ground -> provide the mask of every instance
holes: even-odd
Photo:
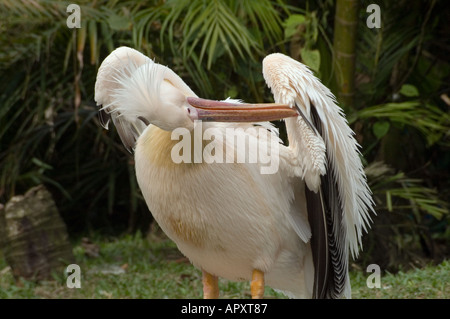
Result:
[[[87,256],[89,248],[80,241],[74,244],[74,255],[81,272],[81,288],[68,288],[65,274],[55,274],[54,280],[39,283],[23,280],[15,281],[10,270],[0,253],[0,299],[9,298],[55,298],[59,299],[74,298],[90,299],[123,298],[201,298],[202,294],[201,272],[193,267],[178,251],[173,243],[163,236],[152,236],[144,239],[140,234],[133,236],[124,236],[120,238],[104,239],[92,239],[94,246],[99,248],[98,257]],[[367,281],[374,283],[372,272],[367,272],[366,267],[352,265],[351,269],[352,297],[358,299],[388,298],[421,299],[441,298],[446,299],[450,298],[450,262],[447,260],[438,265],[431,265],[424,268],[391,274],[381,270],[380,287],[368,288]],[[236,283],[221,279],[219,283],[221,292],[221,298],[250,298],[250,287],[248,282]],[[267,287],[264,298],[284,298],[284,296]]]

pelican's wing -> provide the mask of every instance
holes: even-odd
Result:
[[[335,96],[312,73],[306,66],[282,54],[275,53],[266,57],[263,62],[263,71],[264,77],[273,94],[276,102],[290,105],[298,110],[300,117],[285,119],[290,148],[296,164],[292,169],[295,175],[302,177],[306,183],[305,194],[307,202],[308,218],[312,232],[311,245],[315,270],[313,296],[317,298],[335,298],[344,295],[350,298],[350,290],[348,278],[348,255],[349,249],[355,258],[361,245],[362,230],[365,230],[371,221],[368,211],[372,209],[373,203],[361,162],[357,143],[340,107],[336,105]]]

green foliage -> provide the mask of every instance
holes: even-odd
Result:
[[[362,109],[355,115],[361,120],[371,119],[382,120],[375,122],[374,125],[378,123],[384,123],[388,120],[394,124],[401,126],[408,126],[417,129],[426,139],[429,146],[433,145],[448,135],[448,129],[450,125],[450,115],[437,107],[436,106],[412,100],[412,101],[399,102],[395,103],[388,103],[380,105],[376,105]]]
[[[403,84],[399,91],[399,93],[407,97],[415,97],[419,96],[419,93],[416,87],[410,84]]]
[[[119,229],[137,229],[137,220],[148,214],[145,204],[139,200],[140,195],[136,186],[131,158],[114,138],[105,134],[97,119],[97,109],[93,101],[93,88],[101,50],[105,46],[112,49],[121,41],[118,33],[116,42],[112,42],[110,27],[113,7],[119,15],[124,7],[106,1],[98,7],[90,7],[90,2],[81,3],[83,24],[81,29],[68,29],[66,25],[66,8],[69,3],[52,1],[30,2],[5,1],[0,4],[5,31],[0,41],[8,55],[0,55],[0,76],[11,80],[0,83],[0,145],[0,195],[3,202],[16,193],[22,193],[31,186],[42,183],[50,186],[71,231],[86,231],[88,227],[101,227],[110,229],[115,225],[121,225]]]
[[[305,15],[299,14],[292,14],[285,20],[284,25],[285,30],[284,35],[286,39],[288,39],[292,37],[298,33],[298,27],[306,23],[306,19]]]
[[[447,202],[441,199],[436,189],[425,186],[423,180],[415,178],[410,178],[400,171],[396,171],[382,162],[373,162],[365,169],[376,206],[377,216],[372,230],[365,239],[365,251],[362,258],[366,263],[377,263],[385,269],[398,270],[402,265],[410,263],[419,266],[423,266],[427,258],[441,259],[445,255],[445,249],[443,252],[441,239],[449,220],[449,206]]]
[[[366,249],[362,258],[373,260],[391,269],[397,269],[402,264],[423,265],[422,258],[440,258],[448,252],[440,246],[448,244],[448,200],[448,171],[449,159],[445,156],[449,145],[450,119],[447,106],[440,97],[440,92],[449,92],[448,79],[450,75],[449,65],[441,51],[434,49],[441,40],[436,29],[445,23],[438,13],[442,8],[439,2],[416,2],[406,10],[404,4],[379,0],[382,21],[380,29],[368,29],[364,23],[358,24],[358,38],[356,52],[357,67],[356,72],[357,96],[355,109],[349,116],[349,121],[360,133],[359,140],[363,142],[363,153],[368,162],[367,173],[377,206],[373,229],[366,239]],[[367,7],[372,1],[363,1],[362,8]],[[361,10],[361,22],[368,16]],[[447,45],[442,45],[443,51],[450,49]]]
[[[311,12],[305,12],[305,14],[292,14],[287,17],[283,24],[285,30],[284,34],[285,40],[291,41],[291,55],[298,56],[302,59],[300,60],[318,74],[320,74],[320,70],[321,54],[318,49],[315,48],[318,40],[320,28],[316,10]]]
[[[260,49],[249,31],[239,20],[235,12],[233,12],[227,3],[220,1],[210,1],[205,3],[204,1],[174,1],[170,3],[170,13],[165,19],[161,31],[161,36],[164,37],[168,25],[169,40],[173,54],[181,48],[182,52],[183,60],[189,59],[195,49],[200,52],[198,57],[201,62],[207,52],[208,56],[207,63],[207,69],[211,69],[212,63],[216,61],[221,55],[226,54],[234,66],[236,62],[235,54],[242,58],[253,55],[253,51]],[[174,40],[180,40],[181,43],[180,48],[175,49]],[[180,38],[174,39],[173,35],[176,31],[180,31]],[[175,27],[180,28],[174,32]],[[201,48],[196,47],[201,44]]]

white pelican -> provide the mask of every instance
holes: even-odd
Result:
[[[105,127],[112,120],[126,148],[134,151],[137,180],[148,207],[159,225],[196,267],[202,270],[204,298],[219,298],[218,276],[235,281],[250,280],[252,298],[263,298],[265,284],[294,298],[351,298],[348,270],[349,251],[355,258],[361,246],[361,236],[371,223],[370,214],[373,204],[354,135],[333,95],[312,73],[306,66],[282,54],[272,54],[263,59],[263,72],[266,82],[272,91],[276,104],[245,104],[232,99],[223,102],[200,99],[172,70],[153,61],[134,49],[121,47],[111,53],[100,66],[95,86],[95,100],[101,107],[101,118]],[[221,163],[210,158],[214,154],[201,151],[212,145],[218,155],[222,150],[227,158],[240,152],[236,143],[216,137],[234,127],[238,138],[246,136],[249,149],[253,146],[268,149],[274,145],[279,146],[275,172],[262,175],[263,162],[239,161]],[[199,120],[203,120],[200,134],[212,128],[214,133],[197,146],[193,135],[186,135],[192,148],[185,150],[187,157],[200,155],[201,161],[174,161],[173,156],[183,152],[174,151],[181,139],[180,134],[171,134],[181,128],[183,132],[194,132]],[[285,118],[289,146],[282,145],[274,129],[268,121]],[[250,128],[265,128],[266,135]]]

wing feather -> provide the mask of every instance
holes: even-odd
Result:
[[[272,90],[276,102],[290,105],[298,109],[300,116],[295,119],[285,119],[290,149],[301,167],[299,176],[303,178],[307,186],[305,193],[308,211],[308,218],[312,232],[311,245],[315,270],[314,298],[337,298],[343,296],[350,296],[350,289],[348,277],[348,256],[350,251],[353,257],[357,256],[361,243],[362,231],[367,229],[371,221],[369,211],[373,210],[373,203],[361,162],[357,143],[341,109],[337,105],[333,95],[312,73],[306,66],[282,54],[276,53],[266,57],[263,62],[263,74],[268,85]],[[323,146],[314,148],[310,147],[310,143]]]

